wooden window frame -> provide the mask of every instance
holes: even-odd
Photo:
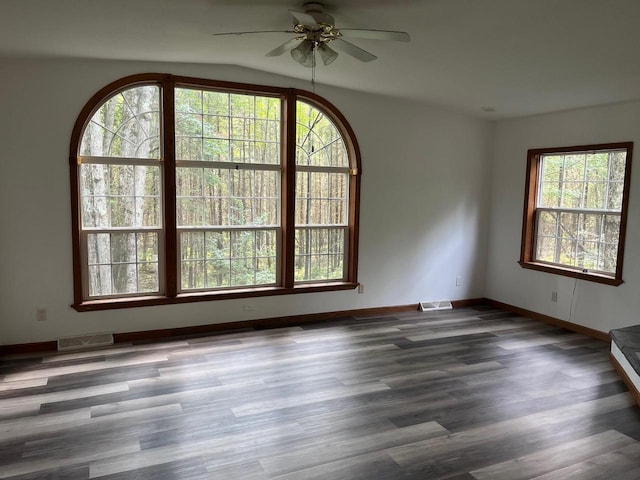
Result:
[[[616,143],[594,144],[565,147],[532,149],[528,150],[524,202],[522,232],[521,251],[519,263],[523,268],[545,272],[608,285],[617,286],[623,283],[622,277],[630,183],[633,146],[633,142],[620,142]],[[620,232],[618,238],[618,246],[616,272],[612,275],[600,272],[595,272],[551,263],[536,261],[535,257],[536,239],[536,214],[541,161],[542,155],[578,152],[583,152],[620,149],[626,150],[626,159],[624,183],[620,219]]]
[[[360,151],[354,132],[342,113],[327,100],[313,93],[297,89],[256,85],[153,73],[146,73],[124,77],[105,86],[90,99],[79,114],[72,132],[69,157],[71,189],[72,235],[74,302],[71,306],[78,311],[88,311],[266,296],[354,289],[358,286],[357,271],[361,174],[362,174]],[[281,283],[277,286],[236,288],[212,291],[179,292],[176,210],[176,169],[175,146],[174,89],[182,87],[219,89],[232,93],[260,94],[280,97],[283,103],[281,126],[282,145],[281,212],[282,243],[281,248]],[[102,104],[114,95],[130,88],[145,85],[158,85],[161,89],[161,125],[163,176],[163,208],[164,276],[159,279],[165,290],[163,295],[124,296],[119,298],[87,299],[85,295],[85,281],[81,245],[82,231],[80,215],[79,153],[85,126]],[[344,140],[349,160],[348,248],[345,254],[345,280],[308,283],[294,283],[295,209],[296,103],[299,99],[312,104],[332,120]]]

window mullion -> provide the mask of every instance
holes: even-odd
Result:
[[[162,94],[162,135],[163,155],[164,205],[165,253],[164,257],[165,285],[165,294],[168,298],[177,296],[178,290],[178,283],[177,260],[178,256],[176,222],[176,169],[175,146],[175,82],[167,78],[163,83]]]
[[[281,136],[283,143],[282,154],[281,205],[282,244],[281,253],[281,275],[282,285],[286,288],[292,288],[294,284],[295,242],[295,214],[296,148],[296,95],[290,92],[284,101],[283,123]]]

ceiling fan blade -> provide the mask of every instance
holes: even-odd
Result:
[[[340,29],[340,32],[346,37],[392,41],[408,42],[411,40],[409,35],[407,32],[397,31],[366,29]]]
[[[240,35],[250,34],[273,33],[296,33],[295,31],[285,30],[261,30],[257,31],[251,31],[231,32],[213,33],[210,35],[217,36]]]
[[[265,56],[270,57],[278,56],[291,49],[295,45],[300,42],[301,38],[297,37],[287,41],[266,54]]]
[[[297,24],[309,26],[315,26],[317,23],[316,19],[310,14],[303,12],[296,11],[292,10],[288,10],[293,17]]]
[[[332,41],[332,45],[346,53],[363,62],[368,62],[376,59],[378,57],[366,51],[355,45],[340,38],[339,38]]]

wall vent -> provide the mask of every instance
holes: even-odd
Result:
[[[430,302],[420,302],[419,307],[420,311],[431,311],[444,310],[448,310],[453,308],[451,301],[432,301]]]
[[[80,336],[62,337],[57,340],[57,347],[58,351],[63,351],[83,349],[94,347],[112,345],[114,341],[112,333],[98,333]]]

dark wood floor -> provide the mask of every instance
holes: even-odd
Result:
[[[609,363],[606,343],[484,306],[437,313],[402,313],[392,316],[344,319],[292,328],[238,332],[221,335],[30,358],[4,358],[0,364],[0,479],[108,479],[379,480],[410,479],[493,480],[640,479],[640,412]]]

